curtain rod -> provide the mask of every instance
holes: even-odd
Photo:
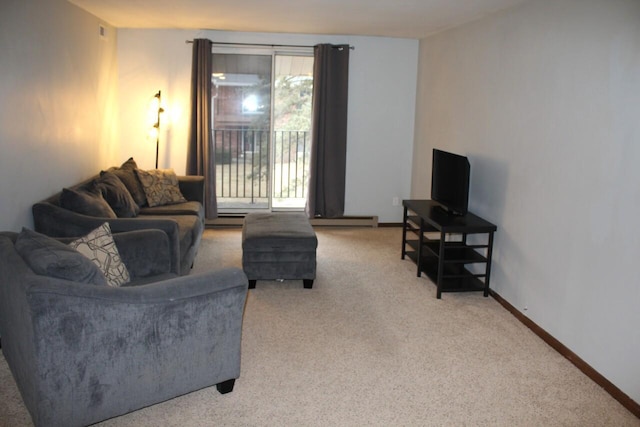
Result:
[[[213,45],[221,45],[244,46],[259,46],[275,48],[312,48],[315,46],[301,45],[294,45],[272,44],[250,43],[243,43],[221,42],[212,42]],[[192,40],[186,40],[185,43],[189,44],[194,42]],[[355,46],[349,46],[349,50],[355,50]],[[334,46],[337,47],[339,46]]]

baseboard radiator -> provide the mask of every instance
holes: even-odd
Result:
[[[344,216],[346,217],[334,218],[316,218],[309,220],[312,226],[339,226],[352,227],[378,227],[378,216]],[[206,227],[225,227],[242,226],[244,219],[244,215],[222,215],[215,219],[207,219],[205,222]]]

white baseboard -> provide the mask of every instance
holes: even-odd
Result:
[[[338,226],[361,227],[378,227],[378,216],[345,216],[347,217],[335,218],[315,218],[310,220],[311,226]],[[208,219],[204,222],[207,227],[226,226],[242,226],[244,219],[242,215],[231,215],[227,216],[221,216],[215,219]]]

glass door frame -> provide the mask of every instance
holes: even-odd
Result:
[[[304,207],[300,208],[280,207],[274,208],[273,203],[275,179],[273,175],[275,172],[275,155],[276,145],[273,140],[275,124],[275,120],[273,116],[275,109],[275,91],[276,69],[276,56],[302,56],[313,57],[314,50],[313,47],[303,47],[253,46],[222,46],[213,44],[211,54],[254,55],[271,56],[270,104],[269,127],[269,152],[268,157],[269,173],[267,179],[267,208],[246,209],[242,208],[219,208],[219,212],[226,214],[235,214],[252,212],[303,211]],[[214,108],[211,108],[212,122],[213,123]]]

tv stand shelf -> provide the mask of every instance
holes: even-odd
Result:
[[[408,256],[417,266],[417,277],[424,273],[437,285],[437,298],[441,299],[441,292],[481,291],[488,297],[493,239],[496,226],[471,213],[464,215],[452,215],[446,212],[439,203],[431,200],[403,200],[404,211],[403,224],[402,259]]]

